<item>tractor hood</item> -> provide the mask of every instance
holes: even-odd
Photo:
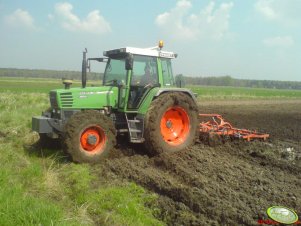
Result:
[[[104,86],[100,87],[90,87],[82,88],[60,89],[50,91],[50,100],[52,108],[65,109],[65,108],[72,109],[100,109],[106,106],[110,106],[113,108],[117,108],[118,100],[117,101],[118,95],[118,88],[111,86]]]

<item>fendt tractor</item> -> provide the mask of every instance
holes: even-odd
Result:
[[[82,87],[71,88],[71,81],[64,81],[65,88],[50,91],[50,108],[40,116],[32,117],[32,129],[40,134],[40,144],[47,143],[53,139],[61,139],[63,147],[71,156],[75,162],[98,162],[111,152],[116,143],[117,135],[127,135],[130,143],[143,143],[150,155],[154,155],[165,152],[174,152],[182,150],[194,143],[199,131],[198,112],[196,98],[190,90],[180,87],[176,87],[171,64],[171,60],[178,56],[174,53],[161,50],[164,42],[160,41],[158,46],[151,48],[138,48],[128,47],[104,51],[104,58],[86,58],[87,51],[83,51],[82,72]],[[106,63],[102,86],[86,87],[87,71],[92,60]]]

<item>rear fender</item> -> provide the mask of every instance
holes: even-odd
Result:
[[[138,110],[138,113],[143,115],[147,112],[152,101],[162,94],[169,92],[181,92],[184,94],[182,95],[187,95],[191,97],[196,104],[197,104],[197,100],[195,95],[188,89],[178,88],[156,88],[152,90],[151,90],[143,101]]]
[[[161,88],[163,89],[159,89],[156,94],[155,97],[157,97],[162,94],[168,92],[180,92],[185,93],[185,94],[190,96],[194,101],[196,104],[197,102],[196,95],[190,90],[189,89],[177,88]]]

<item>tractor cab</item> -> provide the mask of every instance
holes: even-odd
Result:
[[[83,70],[83,78],[85,78],[86,68],[90,68],[90,60],[96,59],[101,62],[106,62],[106,66],[103,79],[103,86],[113,86],[118,87],[118,109],[126,111],[133,111],[137,110],[148,93],[154,88],[164,87],[169,88],[175,86],[171,63],[171,59],[177,58],[177,54],[172,52],[162,51],[163,44],[161,41],[158,47],[146,48],[140,48],[128,47],[104,51],[103,55],[108,58],[90,58],[85,61],[85,53],[84,51]],[[88,62],[86,67],[84,62]]]

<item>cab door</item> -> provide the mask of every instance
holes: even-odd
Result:
[[[159,82],[158,75],[158,68],[157,61],[156,57],[138,55],[134,55],[134,59],[133,66],[131,73],[131,77],[129,87],[129,94],[128,99],[127,110],[134,110],[138,108],[143,100],[147,94],[153,87],[158,86]]]

